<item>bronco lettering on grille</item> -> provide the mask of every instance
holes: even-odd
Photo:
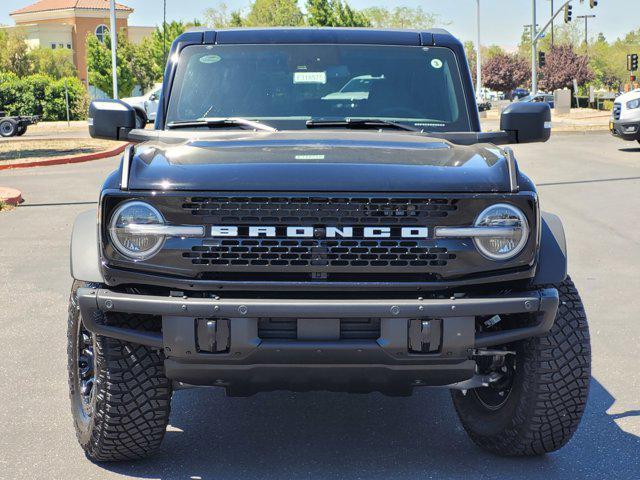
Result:
[[[280,227],[270,226],[211,226],[211,237],[250,237],[254,238],[265,237],[310,238],[402,238],[423,239],[428,238],[429,231],[427,227],[330,227],[295,226]]]

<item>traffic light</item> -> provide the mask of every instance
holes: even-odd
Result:
[[[627,65],[628,71],[633,72],[638,70],[638,54],[633,53],[635,54],[631,54],[627,55]]]
[[[571,22],[572,20],[572,9],[573,9],[572,5],[569,4],[565,6],[564,11],[564,22],[567,23]]]
[[[595,8],[598,4],[598,0],[590,0],[590,8]]]
[[[546,65],[546,56],[545,52],[540,51],[539,54],[539,67],[542,68]]]

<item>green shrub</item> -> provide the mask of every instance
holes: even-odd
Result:
[[[614,103],[614,101],[610,100],[606,100],[602,102],[601,110],[608,111],[614,110],[613,109]]]
[[[6,111],[7,115],[42,115],[44,120],[53,121],[66,119],[65,89],[65,81],[68,89],[70,110],[70,119],[75,120],[86,119],[88,107],[88,95],[84,85],[75,76],[56,80],[46,75],[37,74],[20,78],[11,73],[3,72],[0,76],[0,110]]]

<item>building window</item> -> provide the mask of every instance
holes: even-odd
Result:
[[[70,49],[68,50],[72,49],[72,47],[71,43],[68,43],[67,45],[67,49]]]
[[[57,48],[57,44],[55,43],[51,43],[51,47],[52,49],[56,49]]]
[[[104,43],[105,40],[109,33],[109,30],[107,26],[103,24],[101,24],[96,28],[95,33],[96,36],[100,42]]]

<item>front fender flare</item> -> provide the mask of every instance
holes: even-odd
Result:
[[[536,273],[532,283],[535,285],[557,284],[565,280],[567,276],[567,256],[566,239],[562,222],[558,216],[548,212],[542,212],[541,217],[541,240]]]
[[[91,210],[82,213],[77,216],[74,224],[71,241],[70,254],[70,267],[71,275],[75,280],[96,283],[104,283],[103,277],[100,267],[99,245],[97,215],[95,210]]]

